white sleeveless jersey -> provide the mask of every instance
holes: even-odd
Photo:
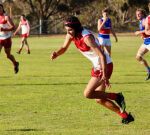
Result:
[[[28,29],[27,24],[28,23],[27,20],[25,21],[20,21],[20,24],[19,25],[21,26],[21,30],[22,32],[20,33],[24,34],[27,34],[28,33]]]
[[[95,34],[93,34],[89,31],[85,29],[82,31],[82,32],[80,37],[78,38],[73,38],[73,42],[74,41],[76,46],[80,52],[92,62],[94,69],[94,70],[98,70],[101,69],[102,65],[101,67],[101,62],[100,58],[91,48],[86,45],[84,41],[84,37],[86,37],[88,35],[93,35],[94,39],[95,37],[95,41],[97,44],[97,46],[99,46],[102,52],[104,50],[102,49],[98,40],[94,35]],[[104,52],[105,56],[106,56],[106,60],[107,64],[112,62],[112,61],[109,56],[109,55]]]
[[[11,31],[1,31],[0,34],[0,40],[3,40],[8,38],[11,37]],[[6,15],[2,15],[4,16],[1,16],[0,22],[0,26],[1,28],[5,28],[9,27],[9,26],[5,18]]]

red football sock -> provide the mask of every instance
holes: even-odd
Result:
[[[23,49],[19,48],[19,52],[21,52],[21,50]]]
[[[27,51],[28,52],[30,52],[29,48]]]
[[[119,115],[123,118],[127,118],[128,116],[127,112],[121,113],[120,109],[117,113]]]
[[[16,66],[16,62],[12,62],[14,67]]]
[[[109,93],[109,99],[114,100],[118,99],[117,98],[117,94],[115,93]]]

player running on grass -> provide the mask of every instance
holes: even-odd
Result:
[[[109,80],[111,76],[113,69],[113,64],[109,56],[105,53],[104,52],[99,43],[97,38],[91,33],[87,30],[83,28],[80,22],[77,17],[72,16],[68,18],[67,18],[65,22],[64,21],[66,32],[67,30],[66,38],[64,42],[64,45],[60,47],[57,51],[52,53],[51,57],[51,61],[55,59],[59,56],[66,52],[67,49],[70,45],[72,41],[74,42],[78,50],[86,57],[92,62],[93,66],[91,74],[92,76],[86,88],[85,87],[84,95],[85,97],[91,99],[95,99],[97,103],[98,103],[115,112],[120,115],[122,119],[122,123],[127,124],[133,121],[134,121],[134,119],[130,113],[128,114],[125,110],[125,103],[123,95],[120,93],[109,93],[105,92],[106,87],[110,89],[110,85]],[[112,101],[114,101],[119,105],[119,107],[116,104]],[[121,112],[119,108],[120,107],[121,108]]]
[[[150,79],[150,68],[146,60],[144,58],[143,60],[143,55],[147,53],[149,50],[150,52],[150,35],[146,35],[145,32],[146,15],[146,13],[144,9],[137,9],[136,12],[136,16],[140,23],[139,25],[140,31],[136,31],[135,34],[138,35],[142,34],[142,38],[144,39],[144,42],[139,49],[137,55],[136,54],[136,59],[143,65],[148,73],[147,76],[145,80],[146,80]]]
[[[28,35],[29,37],[30,31],[30,27],[29,22],[25,17],[25,15],[21,15],[20,20],[21,18],[21,20],[17,29],[14,33],[15,36],[20,30],[21,28],[22,32],[22,36],[21,34],[22,38],[22,39],[20,47],[18,52],[16,53],[20,54],[23,48],[24,45],[24,43],[27,49],[27,54],[30,54],[30,51],[29,46],[27,40]]]
[[[100,43],[105,50],[108,55],[111,56],[111,43],[110,36],[110,32],[112,32],[112,33],[115,38],[116,42],[118,42],[117,36],[116,36],[115,32],[112,27],[112,22],[110,18],[108,16],[108,9],[104,9],[103,11],[102,9],[102,16],[103,16],[102,18],[98,20],[98,30],[99,32],[98,39]]]
[[[16,61],[14,57],[11,53],[11,44],[12,46],[11,37],[11,31],[14,30],[14,24],[10,17],[6,15],[2,4],[0,4],[0,53],[3,46],[4,48],[4,50],[7,58],[13,63],[14,67],[14,71],[16,74],[19,70],[19,63],[17,62]]]

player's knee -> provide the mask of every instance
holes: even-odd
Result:
[[[6,58],[10,58],[10,54],[6,54]]]
[[[95,99],[96,102],[100,104],[104,104],[104,99]]]
[[[139,62],[140,61],[142,60],[141,56],[137,55],[136,58]]]
[[[89,91],[85,90],[84,93],[84,97],[90,99],[92,98],[92,95]]]

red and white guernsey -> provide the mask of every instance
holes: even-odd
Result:
[[[148,25],[150,25],[150,15],[148,15],[146,19],[148,20]]]
[[[90,47],[85,44],[84,39],[87,35],[93,35],[93,36],[95,39],[95,41],[102,51],[103,51],[99,43],[97,38],[89,31],[85,29],[84,28],[81,34],[81,35],[76,38],[71,39],[74,41],[74,42],[79,51],[92,62],[94,69],[95,70],[100,70],[101,68],[101,62],[100,58]],[[106,57],[107,64],[112,62],[109,56],[110,55],[107,55],[104,51],[104,53]]]
[[[28,21],[26,20],[22,21],[21,20],[19,25],[21,26],[22,34],[27,34],[28,33],[28,29],[27,25]]]
[[[1,31],[0,34],[0,40],[4,40],[11,37],[11,31]],[[7,16],[3,14],[4,15],[0,16],[0,27],[5,28],[7,28],[9,26],[5,18]]]

